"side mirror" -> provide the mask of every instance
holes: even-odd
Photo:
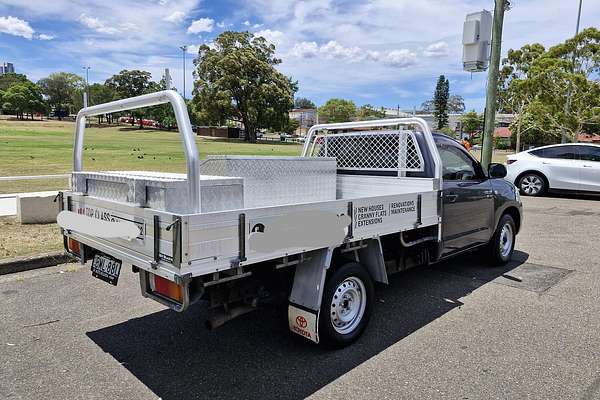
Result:
[[[490,163],[488,167],[488,176],[491,178],[502,178],[506,177],[507,173],[507,169],[506,169],[505,165],[498,163]]]

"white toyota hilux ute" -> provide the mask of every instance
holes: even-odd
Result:
[[[270,295],[284,293],[288,303],[289,330],[312,341],[344,346],[356,340],[366,327],[374,305],[374,283],[388,284],[388,275],[438,261],[469,250],[484,248],[492,262],[502,264],[510,261],[521,222],[521,204],[514,186],[503,180],[507,170],[500,164],[492,164],[485,170],[459,143],[443,135],[433,134],[421,118],[406,118],[319,125],[310,128],[300,157],[212,156],[200,160],[184,101],[175,91],[165,91],[84,108],[77,115],[71,189],[59,193],[60,212],[58,221],[63,233],[66,251],[89,264],[93,276],[116,286],[126,267],[139,275],[141,294],[181,313],[193,302],[203,302],[213,311],[208,323],[213,328],[234,317],[255,309]],[[170,102],[174,109],[186,159],[187,173],[179,174],[145,171],[112,171],[90,172],[83,170],[84,131],[87,117]]]

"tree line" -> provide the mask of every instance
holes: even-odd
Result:
[[[33,118],[34,114],[51,115],[60,119],[75,113],[83,107],[83,94],[86,89],[85,81],[76,74],[65,72],[56,72],[34,83],[22,74],[11,73],[0,75],[0,107],[3,111],[14,114],[20,119]],[[166,89],[164,77],[160,82],[152,82],[150,72],[136,70],[123,70],[108,79],[103,83],[94,83],[87,88],[89,95],[88,101],[90,105],[103,103]],[[145,117],[159,121],[164,126],[171,129],[175,124],[175,118],[168,105],[148,108],[129,113],[132,125],[138,120],[142,128],[142,118]],[[105,121],[111,124],[114,120],[115,114],[108,114]],[[103,122],[104,116],[99,116],[99,122]]]
[[[529,44],[517,50],[509,50],[500,72],[498,111],[516,114],[511,130],[529,142],[555,141],[565,131],[572,141],[580,132],[600,132],[600,86],[598,79],[600,68],[600,31],[590,27],[571,39],[548,49],[539,44]],[[187,104],[193,123],[208,125],[242,124],[247,141],[255,142],[258,130],[292,131],[298,124],[288,118],[288,112],[292,107],[315,108],[315,104],[308,99],[294,99],[298,86],[297,82],[276,69],[281,60],[275,56],[275,46],[262,37],[256,36],[249,32],[227,32],[221,34],[210,44],[201,45],[195,58],[193,98]],[[60,118],[75,112],[81,107],[85,83],[78,75],[59,71],[35,83],[20,74],[7,74],[0,76],[0,106],[6,111],[15,112],[19,118],[27,118],[35,113],[52,114]],[[137,70],[124,70],[101,83],[96,83],[88,87],[90,105],[166,89],[165,80],[153,81],[149,72]],[[433,98],[423,103],[420,112],[433,112],[437,129],[447,129],[449,113],[463,113],[465,108],[462,97],[451,93],[448,79],[442,74],[438,79]],[[369,105],[358,107],[350,100],[333,98],[319,108],[319,122],[341,122],[356,119],[385,118],[385,111]],[[164,126],[173,127],[176,123],[168,104],[130,112],[132,123],[145,117],[157,120]],[[463,117],[464,128],[473,129],[480,125],[480,115],[471,111]]]
[[[516,133],[517,141],[538,144],[557,143],[564,133],[569,141],[576,141],[579,133],[600,133],[600,32],[595,28],[587,28],[574,37],[547,49],[539,43],[528,44],[518,49],[510,49],[502,63],[500,72],[498,109],[502,112],[515,114],[515,118],[511,125],[511,130]]]

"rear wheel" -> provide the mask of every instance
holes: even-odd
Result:
[[[488,246],[488,252],[491,262],[495,265],[504,265],[511,260],[514,250],[516,235],[516,227],[513,219],[509,214],[505,214],[501,217],[494,234]]]
[[[327,280],[323,297],[319,320],[319,335],[324,343],[340,347],[348,345],[355,341],[365,329],[370,318],[374,293],[373,282],[368,272],[359,264],[354,261],[337,268]]]
[[[547,189],[546,181],[544,179],[541,175],[534,173],[527,173],[520,178],[518,184],[519,189],[521,194],[529,196],[539,196],[543,194]]]

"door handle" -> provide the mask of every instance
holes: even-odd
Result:
[[[459,195],[450,193],[451,194],[446,194],[445,193],[444,198],[448,200],[448,202],[452,203],[456,201]]]
[[[592,168],[592,165],[585,165],[584,163],[583,167],[586,168]]]

